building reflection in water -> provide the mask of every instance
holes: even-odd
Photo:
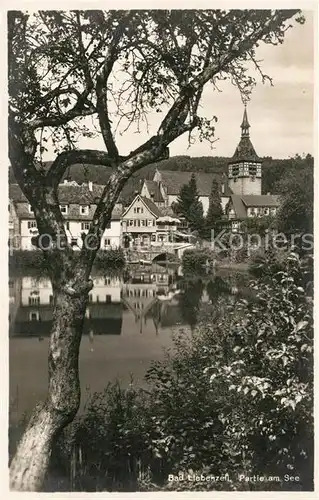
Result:
[[[185,279],[176,268],[152,264],[151,266],[133,265],[129,267],[120,276],[92,276],[94,286],[90,294],[85,317],[83,333],[93,342],[94,336],[99,335],[118,335],[129,334],[123,326],[123,314],[132,315],[140,333],[146,333],[149,329],[158,334],[161,328],[188,325],[193,329],[197,323],[199,310],[204,305],[212,302],[221,293],[226,293],[230,290],[226,280],[216,276],[211,282],[200,278]],[[36,336],[40,339],[50,334],[52,324],[53,304],[53,294],[50,280],[29,276],[24,276],[9,280],[9,320],[11,336]]]

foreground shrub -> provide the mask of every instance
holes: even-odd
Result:
[[[107,250],[99,250],[94,263],[94,267],[97,269],[114,268],[119,269],[125,266],[125,258],[123,249],[119,247],[119,248]]]
[[[313,489],[313,321],[312,300],[303,284],[309,279],[309,269],[295,253],[286,258],[285,270],[265,275],[250,284],[256,295],[256,301],[239,300],[234,308],[224,296],[216,303],[211,317],[206,317],[191,337],[182,332],[175,337],[175,349],[167,352],[165,361],[154,363],[146,375],[150,386],[149,392],[133,389],[123,390],[117,385],[108,387],[103,395],[95,395],[83,418],[76,421],[66,432],[65,439],[61,441],[62,451],[67,458],[65,463],[69,463],[72,449],[76,446],[82,450],[77,460],[79,489],[93,490],[97,489],[118,490],[180,490],[185,489],[293,491]],[[220,476],[230,474],[227,482],[168,482],[169,474],[202,474]],[[275,477],[279,480],[247,483],[239,478],[254,475]],[[288,476],[299,477],[298,481],[285,481]]]
[[[38,276],[43,276],[47,275],[47,269],[45,260],[43,254],[41,250],[27,251],[20,250],[16,250],[11,254],[9,254],[9,272],[11,276],[17,276],[24,273],[26,270],[35,272]]]
[[[187,250],[183,253],[182,260],[182,268],[184,274],[202,274],[206,272],[206,267],[212,267],[214,263],[215,258],[214,254],[211,249],[207,248],[199,248],[197,249]]]
[[[36,273],[39,277],[47,275],[47,265],[43,254],[41,250],[27,251],[20,251],[16,250],[9,257],[9,271],[11,276],[14,276],[22,274],[27,270]],[[103,250],[99,250],[93,267],[98,270],[110,269],[111,268],[120,269],[124,267],[125,263],[125,256],[122,248],[115,248],[117,249]],[[74,258],[76,259],[79,254],[79,252],[74,251]]]

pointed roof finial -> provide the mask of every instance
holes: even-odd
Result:
[[[245,102],[245,107],[244,111],[243,118],[241,126],[242,132],[242,136],[249,136],[249,131],[250,125],[248,121],[247,110],[247,105]]]

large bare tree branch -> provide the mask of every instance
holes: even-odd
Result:
[[[96,81],[96,87],[95,87],[97,102],[96,104],[100,127],[106,148],[111,158],[116,162],[118,161],[119,153],[112,133],[110,120],[108,110],[108,97],[107,89],[108,79],[111,73],[118,54],[119,46],[120,41],[125,31],[129,19],[131,15],[130,11],[125,11],[123,17],[123,21],[118,26],[110,43],[109,44],[107,54],[101,70],[97,76]]]
[[[57,186],[61,180],[68,166],[80,163],[95,165],[100,165],[108,167],[112,167],[114,163],[112,158],[110,158],[109,154],[105,152],[97,150],[71,150],[69,151],[65,151],[59,154],[51,165],[46,176],[46,184],[48,185]],[[126,159],[123,157],[119,157],[121,161]]]

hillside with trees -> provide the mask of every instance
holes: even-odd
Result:
[[[226,157],[212,156],[192,157],[186,156],[175,156],[152,164],[144,167],[132,176],[128,181],[124,187],[121,194],[121,198],[124,203],[130,202],[134,196],[134,193],[139,190],[144,179],[152,179],[156,169],[179,171],[203,172],[207,173],[214,172],[223,172],[227,175],[227,168],[230,158]],[[263,194],[270,192],[273,194],[280,194],[280,182],[290,173],[298,172],[304,168],[312,172],[314,164],[313,156],[309,154],[303,156],[297,155],[293,158],[283,159],[274,159],[270,157],[263,158],[263,167],[262,190]],[[68,167],[64,174],[63,179],[73,180],[79,183],[91,181],[97,184],[104,185],[108,180],[111,174],[111,169],[101,165],[75,164]],[[9,183],[17,183],[13,171],[9,167]],[[51,162],[45,162],[37,167],[46,170],[50,168]]]

